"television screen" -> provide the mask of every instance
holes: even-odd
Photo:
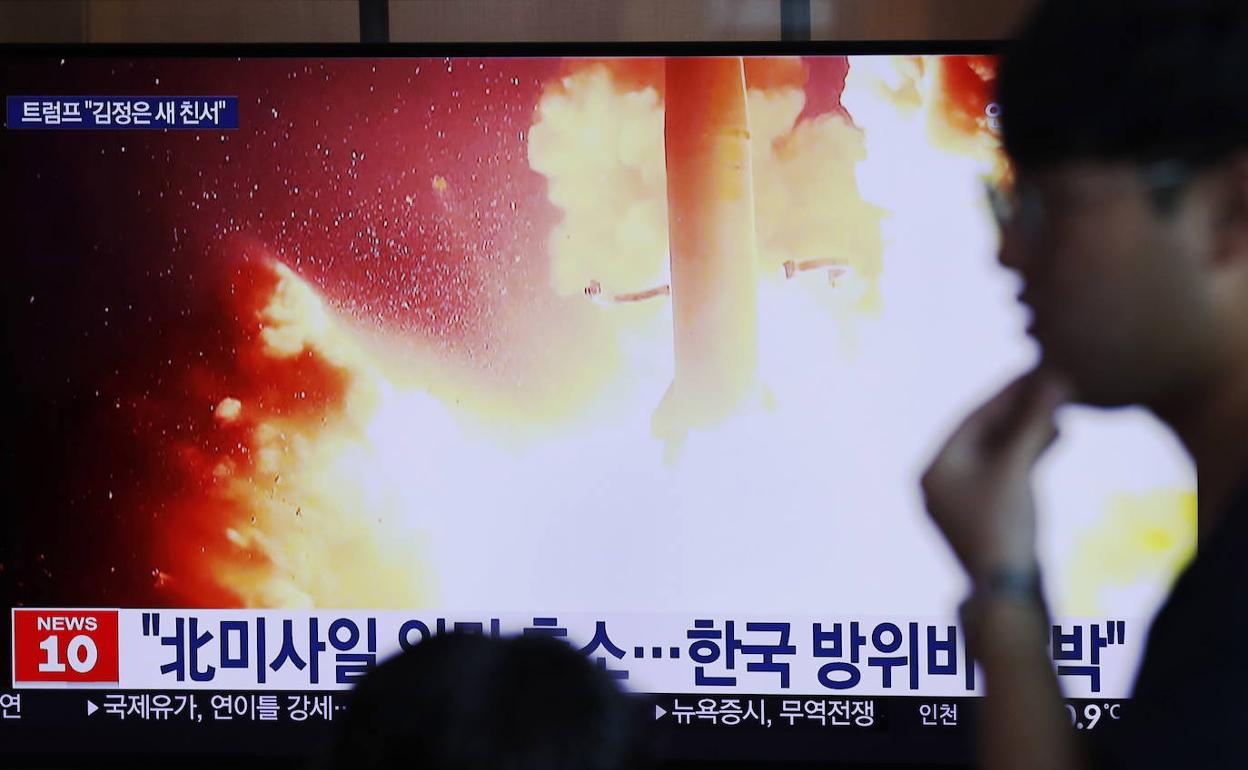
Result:
[[[6,516],[0,547],[0,757],[306,757],[329,733],[369,665],[444,629],[564,637],[636,695],[668,761],[965,762],[981,682],[954,617],[966,581],[923,509],[916,478],[967,409],[1036,360],[1014,278],[994,262],[998,236],[983,189],[1010,176],[997,142],[996,61],[984,51],[870,46],[800,50],[744,46],[699,48],[265,49],[10,49],[3,60],[3,240]],[[1130,716],[1129,689],[1154,609],[1195,545],[1195,478],[1178,445],[1141,411],[1070,411],[1037,479],[1053,658],[1076,727],[1101,731]]]

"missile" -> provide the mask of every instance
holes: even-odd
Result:
[[[672,311],[674,331],[674,378],[652,419],[653,433],[678,446],[690,429],[709,429],[759,399],[757,320],[758,264],[749,124],[743,61],[740,57],[675,57],[665,60],[665,134]]]

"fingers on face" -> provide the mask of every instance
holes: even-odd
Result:
[[[1016,411],[1027,386],[1027,375],[1016,379],[969,415],[953,433],[939,452],[932,470],[959,468],[971,463],[978,463],[985,451],[991,451],[991,445],[996,443],[1004,427],[1008,427],[1012,413]]]
[[[1018,459],[1028,463],[1034,462],[1057,438],[1058,432],[1055,417],[1056,410],[1067,400],[1067,391],[1063,382],[1052,378],[1043,378],[1034,382],[1029,389],[1017,424],[1004,448]]]
[[[946,443],[922,478],[922,487],[926,495],[934,492],[947,477],[986,470],[987,463],[999,462],[1028,468],[1057,438],[1055,411],[1067,398],[1067,388],[1061,379],[1049,373],[1037,370],[1017,378],[967,418]]]

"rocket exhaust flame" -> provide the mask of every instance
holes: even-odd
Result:
[[[910,199],[906,168],[930,163],[934,178],[960,178],[994,163],[978,122],[944,117],[973,115],[975,100],[940,96],[944,75],[906,60],[851,62],[842,93],[808,95],[803,61],[763,62],[726,58],[571,64],[541,92],[526,136],[528,160],[562,219],[552,221],[548,252],[528,291],[559,311],[543,315],[505,295],[491,321],[511,355],[552,384],[548,401],[490,394],[473,370],[446,356],[391,357],[390,347],[428,343],[351,326],[296,269],[255,254],[226,293],[235,360],[207,362],[192,375],[203,440],[161,447],[187,481],[151,508],[186,526],[170,537],[154,576],[177,602],[256,606],[417,606],[522,605],[539,590],[482,584],[477,568],[438,560],[490,547],[490,563],[518,564],[507,544],[568,528],[557,513],[602,493],[603,478],[646,479],[636,490],[610,489],[605,496],[634,513],[651,510],[688,522],[716,520],[754,487],[732,490],[725,479],[773,478],[766,505],[796,509],[833,486],[848,494],[853,486],[820,458],[837,457],[858,468],[847,437],[866,434],[839,411],[802,452],[769,438],[772,422],[807,426],[817,403],[856,404],[879,389],[871,370],[881,353],[876,327],[897,322],[896,305],[922,301],[920,290],[882,288],[914,269],[922,249],[897,247],[895,218],[967,206],[919,191]],[[454,167],[420,176],[448,228],[475,228]],[[518,508],[525,514],[472,520],[476,512]],[[679,508],[681,500],[697,498],[706,511]],[[856,328],[864,329],[862,350],[851,349]],[[575,326],[576,334],[552,334],[555,325]],[[777,546],[792,533],[777,523]],[[482,468],[498,478],[481,485]]]
[[[609,70],[588,65],[570,72],[544,95],[529,135],[530,163],[550,179],[550,198],[566,212],[552,242],[552,284],[557,293],[610,302],[611,334],[645,334],[656,351],[671,350],[669,387],[652,419],[656,456],[681,444],[685,432],[721,430],[751,406],[767,404],[760,363],[760,304],[774,302],[771,281],[825,268],[831,281],[849,274],[865,293],[833,301],[822,295],[815,305],[869,308],[882,267],[881,210],[862,201],[857,189],[863,134],[840,111],[805,117],[797,60],[786,61],[769,80],[767,68],[729,58],[668,60],[657,73],[653,61],[619,82]],[[444,566],[436,571],[423,551],[427,527],[446,511],[439,483],[391,460],[465,443],[452,415],[482,414],[505,422],[509,413],[470,398],[452,376],[429,371],[415,378],[387,370],[327,310],[310,286],[281,264],[272,266],[273,292],[257,294],[251,309],[261,324],[251,355],[276,363],[314,357],[341,373],[342,395],[305,420],[271,412],[245,392],[221,392],[213,402],[219,429],[244,433],[245,454],[213,460],[209,501],[228,513],[225,542],[203,562],[218,584],[247,606],[425,606],[466,590]],[[585,134],[586,126],[600,126],[607,144],[578,148],[568,137]],[[434,190],[445,197],[450,186],[435,176]],[[660,321],[669,306],[670,296],[671,328]]]

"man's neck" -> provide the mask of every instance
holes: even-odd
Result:
[[[1212,385],[1164,407],[1157,407],[1152,410],[1174,430],[1195,462],[1198,488],[1198,539],[1203,542],[1208,533],[1214,530],[1226,511],[1233,502],[1232,498],[1248,480],[1248,361]]]

